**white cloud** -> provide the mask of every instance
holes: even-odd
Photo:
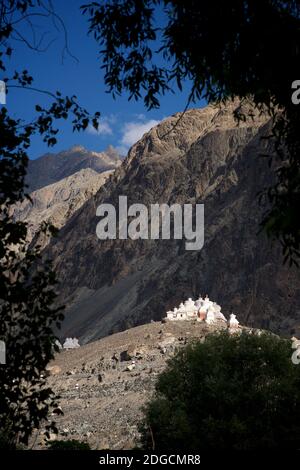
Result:
[[[146,117],[145,114],[141,113],[137,113],[139,114],[135,114],[134,117],[138,120],[144,121]]]
[[[87,132],[94,135],[112,135],[113,133],[113,131],[107,120],[103,119],[102,118],[99,122],[97,131],[91,124],[88,125]]]
[[[122,125],[120,119],[119,115],[113,114],[109,114],[99,118],[99,123],[98,130],[94,129],[90,124],[87,129],[88,134],[102,136],[112,136],[118,134],[120,135],[119,139],[119,144],[118,146],[115,137],[113,144],[119,153],[124,156],[127,154],[129,148],[134,144],[147,132],[153,127],[157,125],[161,122],[160,120],[150,119],[147,120],[145,114],[137,114],[133,115],[132,120]]]
[[[110,114],[99,118],[97,131],[91,124],[87,127],[87,132],[94,135],[111,135],[113,134],[113,130],[111,126],[117,122],[117,118],[115,114]]]
[[[160,121],[152,119],[145,122],[130,122],[126,123],[123,127],[123,133],[121,141],[121,145],[128,147],[132,146],[135,143],[147,132],[153,127],[157,125]]]

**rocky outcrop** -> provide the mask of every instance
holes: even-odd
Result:
[[[259,230],[265,207],[259,204],[257,196],[259,191],[271,182],[268,159],[260,156],[272,154],[271,140],[261,139],[267,135],[270,127],[267,116],[258,114],[237,126],[232,113],[242,106],[239,102],[232,102],[220,107],[211,105],[203,109],[193,109],[166,119],[146,134],[130,150],[126,159],[110,180],[89,200],[76,213],[61,231],[59,239],[51,245],[50,250],[61,284],[61,299],[68,307],[62,335],[75,336],[86,342],[135,325],[162,318],[170,307],[178,304],[181,299],[207,293],[219,304],[227,318],[232,310],[244,324],[289,334],[300,330],[300,295],[299,270],[283,266],[280,247],[271,244]],[[184,240],[98,240],[95,233],[97,223],[96,208],[100,203],[110,202],[118,206],[118,195],[126,195],[129,203],[205,203],[205,242],[201,251],[186,251]],[[243,105],[247,114],[248,105]]]
[[[136,447],[140,441],[139,427],[143,419],[143,407],[152,395],[158,375],[164,370],[167,362],[177,350],[192,341],[205,341],[205,337],[210,333],[222,330],[227,326],[184,321],[163,323],[155,322],[141,326],[107,337],[74,350],[60,352],[48,367],[49,376],[48,383],[59,398],[59,404],[63,414],[53,415],[58,429],[58,435],[52,437],[60,440],[77,439],[87,441],[93,449],[131,449]],[[43,445],[42,433],[36,441],[36,449]],[[253,333],[260,332],[242,328],[244,330]]]
[[[86,168],[77,172],[76,173],[57,182],[32,192],[30,195],[31,200],[26,199],[15,207],[14,214],[15,218],[28,223],[28,242],[31,241],[38,230],[42,222],[48,222],[52,224],[59,230],[83,204],[94,195],[105,182],[113,172],[113,170],[107,171],[100,174],[90,168]]]
[[[90,151],[79,145],[76,145],[69,149],[55,154],[48,153],[37,159],[29,161],[26,178],[26,183],[28,186],[28,192],[30,193],[45,186],[52,184],[69,176],[81,170],[89,168],[99,173],[117,168],[121,163],[120,156],[114,147],[110,146],[103,152],[98,152]]]

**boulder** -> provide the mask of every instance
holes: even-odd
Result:
[[[134,346],[130,346],[127,350],[122,351],[120,354],[120,362],[129,361],[135,358],[137,354],[137,351],[135,347]]]
[[[48,376],[51,375],[57,375],[61,373],[61,368],[57,365],[49,365],[47,366],[46,367],[46,372]]]

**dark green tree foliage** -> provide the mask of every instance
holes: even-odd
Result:
[[[170,362],[166,370],[160,375],[156,387],[156,395],[146,408],[143,432],[144,444],[146,448],[161,451],[237,450],[248,450],[284,448],[299,449],[300,443],[300,368],[291,362],[291,342],[266,334],[259,336],[245,333],[231,336],[225,333],[208,336],[203,344],[196,343],[180,351]]]
[[[59,440],[50,442],[48,445],[49,450],[60,450],[58,451],[64,450],[68,450],[72,451],[77,450],[91,450],[91,449],[88,443],[73,439],[71,440],[65,440],[67,441]]]
[[[280,240],[286,260],[296,263],[300,253],[300,219],[298,215],[300,203],[300,108],[291,103],[292,82],[299,78],[300,48],[300,6],[298,0],[229,0],[225,1],[171,0],[108,0],[104,2],[93,2],[82,6],[82,11],[89,15],[90,31],[101,46],[101,58],[105,72],[105,80],[109,90],[116,95],[128,90],[130,98],[138,99],[142,98],[149,109],[159,107],[159,97],[166,92],[174,90],[176,83],[180,91],[185,81],[192,84],[188,104],[204,97],[209,102],[220,101],[237,96],[241,98],[251,97],[258,108],[267,106],[274,123],[272,136],[276,138],[277,158],[270,161],[271,171],[277,175],[277,183],[264,191],[270,202],[270,208],[262,223],[269,235]],[[250,116],[240,115],[237,119],[245,119]]]
[[[46,92],[53,100],[48,108],[36,106],[37,117],[29,124],[10,117],[8,110],[4,105],[0,109],[0,306],[0,339],[6,343],[6,365],[0,365],[0,446],[14,447],[18,443],[27,443],[32,430],[40,426],[41,421],[47,420],[48,412],[55,403],[52,391],[45,385],[45,367],[53,357],[56,349],[53,327],[59,327],[63,318],[62,307],[54,307],[56,278],[49,261],[40,262],[40,246],[28,247],[26,243],[27,225],[12,218],[12,209],[14,204],[23,200],[26,196],[24,181],[28,159],[27,151],[30,145],[31,137],[35,134],[40,134],[45,142],[50,146],[55,144],[58,130],[54,126],[57,119],[66,119],[72,115],[73,130],[85,129],[90,121],[97,127],[98,113],[91,117],[76,101],[76,97],[62,97],[59,92],[53,93]],[[11,42],[15,24],[19,24],[23,18],[43,14],[39,9],[44,7],[41,1],[19,1],[9,0],[0,3],[0,68],[5,76],[6,68],[6,59],[12,55]],[[14,86],[25,89],[32,88],[33,79],[27,71],[15,72],[13,77],[4,77],[8,90]],[[53,234],[54,228],[46,224],[41,227],[41,231],[49,235]],[[45,428],[55,430],[54,422],[47,422]]]

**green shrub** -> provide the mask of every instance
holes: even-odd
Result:
[[[145,409],[145,421],[142,427],[142,440],[145,448],[166,451],[245,449],[252,450],[262,448],[300,448],[300,367],[291,362],[291,342],[265,333],[260,336],[247,334],[231,335],[224,333],[209,336],[204,343],[195,343],[179,351],[158,379],[155,396]]]
[[[73,439],[71,440],[62,440],[52,441],[48,443],[48,448],[51,450],[91,450],[91,449],[88,443]]]

